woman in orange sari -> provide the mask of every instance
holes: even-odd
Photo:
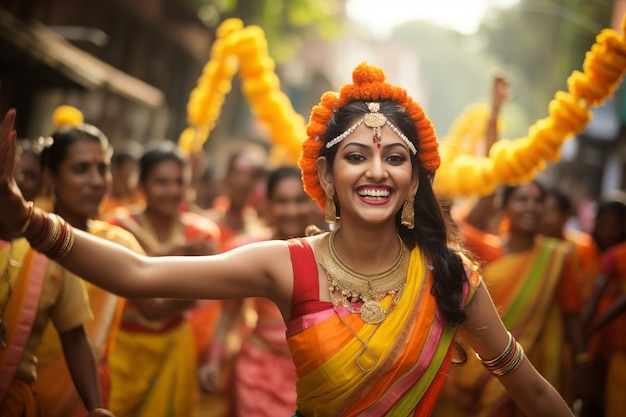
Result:
[[[96,284],[130,297],[227,298],[266,297],[277,305],[287,326],[288,345],[297,373],[297,414],[305,416],[429,416],[448,372],[457,331],[481,357],[485,366],[497,377],[528,416],[572,417],[566,403],[525,357],[522,348],[506,330],[474,265],[450,236],[431,183],[440,162],[434,128],[419,105],[403,89],[388,83],[382,69],[362,63],[353,70],[352,83],[342,87],[338,93],[326,93],[312,112],[300,162],[305,189],[326,211],[328,222],[335,222],[334,232],[286,241],[273,240],[248,244],[218,255],[198,257],[143,257],[68,227],[62,229],[73,236],[73,245],[64,252],[63,265],[87,276]],[[45,222],[49,215],[39,209],[29,215],[26,202],[15,190],[11,172],[12,157],[0,151],[0,236],[20,236],[19,229],[27,222],[24,234],[29,240],[40,234],[50,236]],[[11,147],[14,112],[9,112],[0,131],[0,148]],[[120,274],[112,278],[100,271],[115,262]],[[45,240],[59,241],[53,236]]]
[[[563,352],[564,342],[570,341],[578,366],[588,359],[579,314],[582,302],[578,278],[574,268],[571,245],[559,239],[544,237],[538,233],[543,211],[544,189],[538,182],[532,182],[523,185],[504,188],[500,208],[503,214],[503,230],[500,236],[484,231],[490,218],[489,211],[494,202],[494,196],[483,197],[465,218],[460,219],[459,224],[468,247],[483,264],[482,277],[506,326],[520,343],[539,372],[554,386],[565,394],[565,385],[573,382],[564,380],[564,371],[575,365],[566,362]],[[471,350],[465,347],[469,351],[467,363],[452,369],[438,407],[437,416],[516,416],[522,414],[513,400],[500,385],[495,382],[480,364]],[[579,379],[582,374],[574,374]]]

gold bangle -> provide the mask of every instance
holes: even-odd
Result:
[[[518,369],[522,362],[525,356],[523,347],[516,341],[515,344],[515,351],[510,361],[503,366],[499,368],[493,369],[489,369],[492,374],[499,377],[508,375],[512,373]]]
[[[523,347],[516,341],[512,335],[508,331],[508,342],[505,349],[497,358],[490,360],[483,360],[477,352],[476,355],[486,369],[494,375],[498,377],[509,375],[519,368],[525,356]]]
[[[477,359],[479,359],[484,366],[490,368],[498,367],[502,362],[506,361],[512,352],[515,347],[515,341],[511,333],[507,332],[508,336],[508,340],[507,345],[504,351],[497,357],[493,359],[489,360],[483,359],[477,352],[476,355]]]
[[[27,229],[29,226],[34,213],[34,202],[29,200],[28,205],[29,212],[26,220],[22,227],[20,229],[20,234],[24,234]]]

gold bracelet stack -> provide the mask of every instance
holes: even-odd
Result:
[[[525,356],[522,346],[514,339],[512,335],[508,331],[509,340],[506,348],[503,353],[493,360],[483,360],[477,353],[476,355],[486,369],[490,371],[494,375],[499,377],[509,375],[519,368]]]
[[[49,259],[57,260],[66,256],[72,248],[74,243],[74,233],[73,229],[69,223],[60,217],[54,214],[44,213],[42,227],[38,234],[30,240],[31,246],[39,252],[44,253]]]

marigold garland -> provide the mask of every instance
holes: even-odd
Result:
[[[316,167],[316,161],[323,143],[321,139],[326,131],[326,127],[332,116],[334,110],[353,100],[378,101],[389,99],[404,107],[414,122],[419,136],[418,155],[426,170],[434,173],[440,165],[437,140],[434,127],[419,104],[414,101],[403,88],[390,84],[381,68],[362,63],[353,70],[352,77],[353,83],[342,86],[338,92],[327,92],[322,96],[319,104],[313,107],[306,130],[307,138],[302,145],[302,154],[299,161],[302,174],[305,191],[323,208],[326,202],[326,195],[320,184]]]
[[[195,89],[191,92],[187,108],[189,127],[183,131],[179,139],[180,147],[188,153],[200,150],[203,144],[216,124],[219,117],[225,96],[232,88],[231,80],[238,69],[242,80],[242,91],[250,103],[252,111],[268,129],[275,146],[275,152],[285,164],[295,164],[300,155],[302,142],[304,138],[304,118],[295,112],[290,101],[280,88],[280,81],[275,72],[275,63],[268,54],[267,43],[262,29],[257,26],[245,27],[240,19],[226,19],[217,30],[217,38],[212,47],[210,60],[206,65]]]
[[[442,154],[444,160],[435,180],[435,189],[439,194],[454,197],[466,197],[491,194],[499,184],[520,184],[532,179],[537,173],[544,169],[547,161],[559,161],[562,144],[574,134],[583,130],[591,118],[591,107],[602,104],[606,98],[611,97],[621,81],[626,67],[626,40],[624,36],[626,21],[626,15],[621,24],[622,35],[612,29],[603,29],[596,37],[596,41],[586,54],[583,64],[583,72],[574,70],[567,80],[568,91],[557,91],[548,106],[549,116],[539,120],[529,127],[528,136],[512,140],[501,139],[490,148],[488,157],[480,157],[466,154],[458,155],[448,150]]]
[[[323,95],[319,104],[313,108],[306,129],[302,117],[295,112],[289,100],[280,90],[280,81],[274,72],[275,64],[268,55],[266,42],[261,28],[255,26],[245,27],[240,19],[228,19],[220,25],[211,53],[211,59],[206,65],[195,89],[191,92],[187,108],[189,126],[181,135],[179,142],[184,151],[190,152],[199,150],[215,125],[220,114],[225,95],[230,91],[232,78],[239,68],[242,81],[242,89],[251,104],[252,110],[269,129],[273,141],[281,151],[276,153],[300,162],[306,192],[323,207],[326,198],[317,178],[316,162],[322,142],[316,139],[324,134],[327,124],[336,108],[351,100],[372,100],[392,99],[405,107],[415,122],[420,138],[418,153],[426,169],[432,172],[438,171],[435,181],[435,190],[442,195],[459,196],[485,195],[494,191],[498,184],[516,184],[529,180],[545,167],[546,161],[557,161],[560,157],[559,151],[564,142],[575,133],[584,129],[591,117],[590,108],[598,105],[611,96],[621,81],[626,67],[626,41],[623,36],[626,25],[626,19],[622,20],[621,35],[612,29],[604,29],[597,35],[595,43],[586,54],[582,71],[573,71],[567,80],[568,92],[558,91],[548,105],[549,116],[538,121],[529,128],[527,136],[513,140],[500,140],[493,145],[487,157],[479,157],[456,151],[447,146],[442,146],[440,158],[434,128],[419,105],[412,100],[402,88],[393,86],[386,81],[382,69],[362,63],[353,72],[353,84],[344,85],[338,92],[328,92]],[[440,169],[441,158],[445,162]]]

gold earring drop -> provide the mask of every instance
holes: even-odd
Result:
[[[414,208],[413,204],[414,200],[413,198],[409,198],[404,202],[401,214],[401,224],[405,226],[409,229],[414,229]]]
[[[336,206],[331,192],[328,192],[326,197],[325,212],[325,222],[329,224],[333,224],[336,223],[337,218],[336,213]]]

